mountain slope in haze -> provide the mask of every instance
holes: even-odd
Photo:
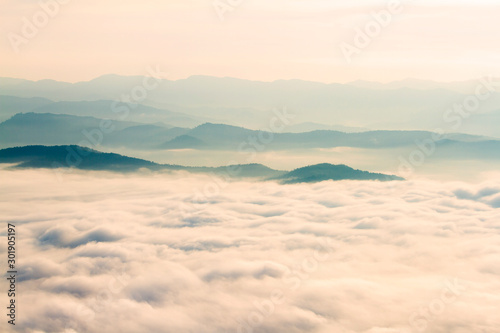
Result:
[[[276,133],[257,131],[229,125],[207,123],[192,129],[172,127],[162,124],[143,124],[131,122],[111,121],[90,117],[82,117],[59,114],[26,113],[17,115],[0,124],[0,147],[7,147],[42,144],[47,145],[81,145],[95,147],[100,145],[112,148],[126,148],[139,150],[174,149],[218,150],[247,152],[245,151],[319,149],[326,149],[340,147],[347,147],[367,149],[388,149],[406,147],[413,149],[433,137],[433,133],[422,131],[372,131],[353,133],[323,130],[301,133]],[[482,153],[483,158],[498,158],[500,153],[500,141],[489,138],[455,133],[446,135],[442,140],[434,144],[450,152],[450,156],[459,157],[468,156],[470,149]],[[476,145],[466,145],[467,141]],[[101,124],[105,124],[104,130]]]
[[[140,124],[123,129],[119,131],[115,131],[107,135],[104,144],[105,146],[114,147],[123,147],[127,148],[148,150],[149,149],[156,149],[163,146],[165,141],[169,141],[173,140],[189,131],[187,128],[173,127],[166,127],[162,124],[158,125],[152,124]]]
[[[160,147],[163,149],[187,149],[185,148],[194,149],[202,149],[204,146],[204,142],[201,140],[192,136],[183,134],[179,136],[178,136],[167,142],[162,144]]]
[[[185,135],[198,140],[178,140],[174,139],[170,142],[175,142],[175,148],[193,149],[240,150],[253,148],[257,150],[261,149],[272,150],[320,148],[349,147],[378,149],[411,146],[415,146],[416,142],[423,142],[433,137],[433,133],[425,131],[370,131],[355,133],[349,133],[327,130],[322,130],[300,133],[275,133],[251,130],[239,127],[219,124],[206,123],[188,131]],[[454,133],[444,137],[457,143],[473,141],[487,141],[489,138]],[[170,149],[169,141],[162,148]]]
[[[345,165],[336,165],[325,163],[299,168],[275,178],[285,184],[304,183],[311,183],[329,180],[375,180],[384,181],[403,180],[405,179],[397,176],[375,173],[354,169]]]
[[[16,145],[60,145],[75,144],[92,146],[125,147],[135,149],[152,149],[157,148],[165,142],[173,139],[189,131],[187,128],[172,127],[164,124],[145,124],[115,120],[107,120],[91,117],[85,117],[62,114],[38,113],[20,113],[0,124],[0,145],[5,147]]]
[[[60,146],[39,146],[29,146],[9,148],[0,150],[0,163],[16,164],[12,168],[74,168],[86,170],[101,170],[121,172],[135,171],[144,168],[154,171],[165,170],[181,170],[198,173],[208,173],[220,175],[225,178],[258,178],[264,180],[277,180],[283,183],[316,182],[327,180],[381,180],[385,181],[392,180],[402,180],[402,178],[394,176],[368,172],[353,169],[344,165],[319,164],[298,169],[289,172],[274,170],[263,165],[259,164],[233,165],[222,167],[188,167],[176,165],[158,164],[153,162],[112,153],[104,153],[91,149],[74,145]]]
[[[47,145],[64,144],[78,144],[85,140],[91,143],[100,141],[102,135],[102,142],[106,141],[106,135],[102,134],[112,128],[113,131],[119,131],[128,127],[137,125],[138,123],[117,121],[107,122],[101,119],[90,117],[81,117],[69,115],[44,114],[31,112],[17,114],[3,123],[0,123],[0,144],[16,145],[39,144]],[[100,135],[95,133],[98,128],[101,133]]]
[[[147,168],[155,170],[161,169],[158,164],[140,159],[120,155],[112,153],[103,153],[87,148],[74,145],[64,146],[38,146],[29,146],[9,148],[0,150],[0,163],[17,163],[16,168],[45,168],[74,167],[79,169],[90,170],[133,171],[142,168]]]
[[[62,101],[43,105],[31,110],[32,112],[41,113],[67,114],[79,116],[90,116],[99,118],[137,122],[144,123],[150,123],[163,122],[175,127],[187,127],[192,128],[201,124],[207,120],[203,119],[197,119],[182,113],[169,111],[164,109],[159,109],[149,106],[138,104],[135,105],[115,102],[110,100],[99,100],[95,101]]]
[[[483,135],[492,137],[496,138],[500,138],[500,109],[494,111],[486,113],[477,113],[463,121],[460,126],[460,131],[463,133],[468,133],[472,134],[477,133],[482,133]]]
[[[12,96],[8,96],[0,95],[0,122],[4,121],[8,119],[18,113],[27,113],[33,110],[55,102],[44,98],[35,97],[29,98],[24,98]]]
[[[337,125],[331,125],[323,124],[312,122],[305,122],[303,123],[291,125],[286,128],[286,132],[293,133],[301,133],[310,132],[318,130],[327,130],[338,131],[347,133],[360,132],[364,132],[369,131],[369,129],[360,127],[356,127]]]
[[[405,88],[423,90],[437,90],[435,89],[454,91],[466,94],[474,94],[480,80],[473,80],[450,82],[439,82],[427,80],[415,79],[405,79],[387,83],[359,80],[347,83],[349,85],[370,89],[385,90],[392,90]],[[496,82],[500,82],[499,78],[492,78],[491,81]],[[495,91],[500,92],[499,86],[495,86]],[[485,78],[483,80],[489,81],[491,79]]]

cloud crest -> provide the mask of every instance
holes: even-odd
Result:
[[[408,332],[493,332],[500,324],[495,308],[500,301],[499,257],[500,247],[500,179],[479,185],[422,181],[385,183],[373,182],[327,182],[305,185],[280,185],[273,183],[232,182],[206,201],[191,203],[193,192],[212,180],[203,176],[188,177],[159,174],[125,176],[99,172],[67,174],[62,184],[47,170],[8,171],[0,170],[3,190],[0,194],[1,219],[17,225],[19,236],[19,303],[22,307],[16,332],[344,332],[377,333]],[[183,204],[191,209],[181,211]],[[7,255],[2,246],[0,255]]]

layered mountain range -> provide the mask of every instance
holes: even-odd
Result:
[[[361,81],[344,84],[335,83],[329,84],[297,80],[280,80],[272,82],[264,82],[204,76],[194,76],[176,81],[161,79],[155,88],[138,94],[146,77],[132,76],[105,75],[89,81],[72,83],[49,80],[33,81],[0,77],[0,90],[3,120],[19,112],[61,113],[102,118],[112,118],[117,116],[115,111],[120,108],[129,110],[126,120],[152,123],[160,121],[175,126],[191,128],[206,122],[221,123],[253,129],[268,127],[272,109],[285,107],[296,116],[288,131],[327,129],[349,132],[370,129],[395,130],[434,130],[437,126],[447,131],[500,137],[500,130],[493,124],[500,119],[500,86],[498,78],[486,78],[474,81],[443,83],[415,80],[406,80],[385,84]],[[463,104],[469,99],[474,97],[479,92],[482,98],[462,123],[458,123],[457,116],[466,117],[454,110],[454,106]]]
[[[35,146],[40,158],[33,160],[15,160],[19,166],[47,167],[42,161],[60,162],[54,152],[77,146],[144,157],[150,154],[169,154],[173,152],[190,152],[194,165],[206,165],[201,162],[215,152],[237,153],[286,152],[300,155],[307,151],[328,153],[331,149],[342,156],[342,148],[368,152],[379,159],[387,158],[386,151],[402,151],[406,158],[415,151],[426,159],[439,150],[438,158],[452,161],[479,160],[500,160],[500,95],[496,81],[490,78],[472,82],[441,83],[409,80],[384,84],[362,81],[345,84],[328,84],[295,80],[265,82],[198,76],[176,81],[162,80],[155,89],[148,90],[142,99],[134,95],[146,78],[106,75],[87,82],[70,83],[48,80],[34,81],[0,78],[0,148]],[[329,179],[385,179],[385,175],[361,174],[339,164],[322,163],[298,171],[284,178],[285,173],[251,162],[242,167],[244,174],[290,182]],[[80,168],[101,168],[120,171],[146,167],[153,170],[177,169],[200,172],[217,172],[217,168],[183,167],[177,163],[157,164],[140,159],[124,161],[125,156],[100,155],[97,151],[89,150],[96,159],[86,159]],[[489,94],[469,113],[458,107],[473,98],[478,86]],[[288,115],[277,131],[274,121],[280,111]],[[107,163],[119,156],[120,163]],[[53,151],[44,146],[60,147]],[[348,165],[350,156],[346,155],[345,161]],[[51,153],[42,158],[43,152]],[[105,156],[106,164],[100,164]]]

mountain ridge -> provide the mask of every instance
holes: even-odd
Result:
[[[295,133],[287,132],[277,133],[253,130],[238,126],[213,123],[204,123],[193,128],[173,127],[168,124],[151,124],[102,119],[90,116],[79,116],[60,114],[27,112],[17,114],[0,124],[0,145],[4,148],[13,146],[36,145],[80,144],[84,141],[94,142],[94,146],[101,145],[112,148],[119,147],[144,150],[192,149],[199,150],[223,150],[238,151],[254,147],[261,150],[264,145],[266,150],[314,149],[344,147],[368,149],[407,147],[414,147],[417,142],[425,142],[434,136],[433,132],[417,130],[376,130],[348,133],[336,130],[317,130]],[[488,141],[497,142],[500,146],[500,141],[493,138],[457,133],[449,133],[435,143],[439,144],[443,139],[449,139],[458,146],[466,142],[483,142]],[[103,122],[113,128],[108,131],[101,131],[100,127]]]
[[[434,90],[435,86],[429,85],[430,89],[422,89],[422,84],[414,81],[396,83],[392,86],[362,87],[351,84],[334,83],[330,84],[297,80],[278,80],[269,82],[207,76],[193,76],[186,79],[176,80],[164,79],[156,88],[147,91],[147,97],[139,103],[160,109],[168,109],[173,112],[185,113],[186,117],[205,118],[204,121],[214,121],[254,128],[262,128],[269,124],[273,108],[286,107],[296,115],[294,122],[301,123],[313,120],[319,123],[343,125],[375,129],[413,129],[432,130],[443,123],[443,114],[457,102],[462,102],[469,96],[473,95],[476,87],[480,85],[480,81],[466,83],[463,87],[450,84]],[[115,100],[124,95],[130,95],[133,88],[142,86],[144,76],[107,76],[98,80],[68,84],[58,84],[43,82],[0,80],[0,94],[22,97],[41,97],[56,101],[72,101]],[[481,102],[481,113],[488,113],[497,110],[500,102],[500,90],[494,87],[488,99]],[[498,129],[492,128],[488,135],[500,136]],[[484,134],[475,127],[474,134]],[[480,124],[489,124],[486,120]],[[487,90],[494,86],[489,84]],[[209,115],[213,119],[206,119]]]

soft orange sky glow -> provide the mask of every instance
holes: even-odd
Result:
[[[300,79],[325,82],[346,82],[360,79],[386,82],[410,77],[440,81],[468,80],[488,75],[500,76],[500,69],[497,63],[500,45],[496,42],[500,33],[500,4],[496,1],[401,1],[401,12],[391,16],[391,22],[372,38],[369,44],[352,57],[352,62],[348,63],[340,48],[341,42],[353,44],[357,28],[361,29],[374,20],[370,13],[386,10],[390,1],[358,1],[354,4],[344,1],[244,0],[231,11],[225,11],[222,22],[213,6],[213,0],[150,0],[70,1],[66,4],[60,4],[54,14],[29,38],[22,33],[26,18],[30,23],[42,10],[38,1],[2,0],[0,15],[1,43],[0,76],[23,78],[37,80],[46,78],[71,82],[89,80],[104,74],[143,75],[148,65],[158,65],[170,74],[172,80],[199,74],[269,81],[280,79]],[[17,42],[18,53],[14,49],[13,37]],[[45,0],[41,3],[52,3],[57,0]]]

